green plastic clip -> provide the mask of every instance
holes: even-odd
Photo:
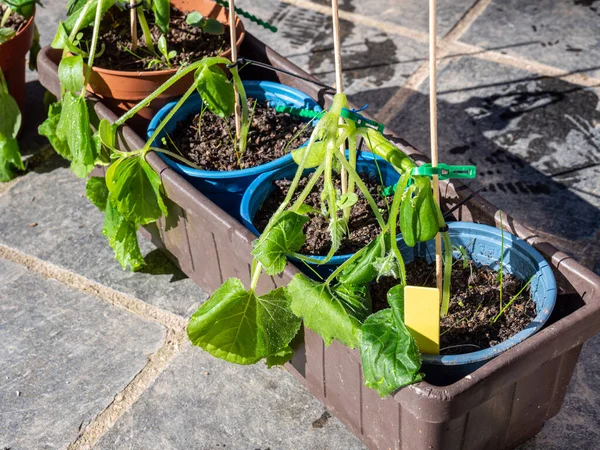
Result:
[[[235,7],[235,12],[239,15],[248,19],[253,22],[254,22],[268,30],[275,33],[279,30],[276,27],[249,13],[240,8]],[[225,7],[229,6],[228,2],[221,0],[213,0],[218,4]]]
[[[287,113],[296,116],[309,119],[316,118],[320,117],[325,111],[317,111],[310,109],[299,108],[290,106],[283,104],[277,104],[274,108],[276,112],[281,113]]]
[[[467,165],[451,165],[440,163],[435,168],[429,163],[414,168],[412,171],[412,175],[423,176],[427,176],[431,177],[437,175],[440,180],[455,179],[474,179],[476,176],[476,167]]]
[[[342,108],[340,116],[356,123],[358,127],[366,127],[370,128],[375,129],[381,133],[382,133],[384,129],[384,125],[380,123],[373,120],[368,119],[358,113],[345,108]]]

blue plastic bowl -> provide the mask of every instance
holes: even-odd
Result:
[[[513,274],[521,280],[527,280],[534,276],[530,286],[531,295],[536,305],[537,316],[526,328],[509,339],[499,344],[489,348],[458,355],[422,355],[427,381],[437,383],[446,384],[467,375],[501,353],[516,345],[540,330],[549,318],[556,303],[557,291],[556,282],[551,267],[537,250],[521,239],[505,231],[504,236],[504,271]],[[464,246],[472,260],[479,266],[489,266],[494,270],[498,270],[501,257],[502,230],[491,226],[466,222],[452,222],[448,224],[452,246]],[[435,256],[435,239],[411,248],[400,240],[400,250],[407,264],[417,257],[425,257],[431,264]],[[459,258],[459,253],[455,251],[454,256]]]
[[[242,222],[248,229],[258,236],[260,234],[253,223],[254,218],[264,201],[268,198],[275,188],[273,181],[283,179],[292,179],[298,167],[295,163],[279,170],[262,174],[248,187],[242,199],[240,214]],[[389,162],[369,152],[361,152],[357,158],[357,171],[362,174],[378,177],[380,172],[385,187],[391,186],[398,182],[400,176]],[[353,254],[335,255],[326,264],[307,263],[311,268],[325,278]],[[303,262],[298,262],[297,267],[309,276],[314,277],[314,272],[306,267]],[[310,257],[321,261],[326,258],[322,256],[312,256]],[[314,169],[308,169],[304,171],[305,176],[314,171]]]
[[[242,196],[249,185],[261,174],[294,164],[291,153],[268,163],[256,167],[225,172],[195,169],[174,160],[162,153],[158,153],[165,163],[173,169],[184,176],[188,181],[214,202],[234,217],[239,218],[239,209]],[[266,81],[243,81],[247,96],[262,101],[268,101],[272,107],[282,104],[289,106],[321,111],[321,107],[308,95],[296,89],[277,83]],[[199,94],[195,93],[185,102],[153,142],[153,147],[161,147],[160,140],[166,134],[172,134],[175,130],[178,122],[185,120],[190,115],[198,113],[203,105]],[[152,137],[161,122],[178,102],[174,101],[161,108],[151,121],[147,133],[148,138]]]

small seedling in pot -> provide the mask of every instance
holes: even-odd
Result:
[[[169,69],[173,67],[171,60],[177,56],[177,52],[174,50],[169,51],[167,47],[167,42],[165,37],[161,36],[158,41],[158,47],[159,51],[162,56],[162,59],[155,59],[151,60],[148,64],[148,68],[152,68],[156,66],[165,63]]]
[[[225,33],[225,28],[223,24],[213,18],[209,18],[205,17],[197,11],[193,11],[187,15],[186,20],[188,24],[199,28],[203,31],[207,33],[217,35],[221,35]]]

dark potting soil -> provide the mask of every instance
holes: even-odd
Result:
[[[462,260],[455,260],[453,265],[450,302],[448,315],[440,320],[440,344],[441,354],[457,354],[468,353],[491,347],[508,339],[524,329],[534,320],[537,314],[534,300],[530,299],[529,285],[513,302],[495,323],[491,323],[500,311],[499,303],[500,290],[496,272],[485,266],[477,267],[470,260],[465,268]],[[435,264],[429,264],[423,259],[418,259],[406,266],[407,284],[415,286],[435,287]],[[387,277],[372,285],[371,290],[374,312],[389,307],[386,299],[388,290],[397,284],[397,280],[391,277]],[[503,305],[507,304],[527,283],[511,274],[503,273]]]
[[[157,43],[161,33],[154,21],[154,14],[146,12],[146,17],[154,42],[156,55],[152,54],[146,47],[141,28],[138,22],[138,47],[134,55],[131,50],[130,12],[122,10],[115,6],[109,10],[101,24],[99,38],[99,45],[105,45],[105,51],[94,60],[94,65],[101,68],[125,71],[138,71],[163,70],[171,68],[165,62],[161,60],[162,56],[158,50]],[[171,61],[172,68],[177,68],[206,57],[215,56],[229,47],[229,32],[227,27],[223,35],[215,35],[206,33],[199,28],[186,24],[186,14],[171,5],[170,27],[167,37],[167,51],[175,50],[177,54]],[[84,40],[92,41],[92,26],[84,30]],[[162,61],[149,69],[147,64],[156,59]]]
[[[354,253],[369,243],[380,234],[381,229],[364,195],[357,188],[358,202],[352,207],[348,227],[349,233],[345,235],[337,254],[349,254]],[[307,239],[300,251],[301,254],[322,256],[327,254],[331,247],[328,217],[325,217],[320,213],[320,195],[323,185],[323,177],[322,175],[304,203],[315,209],[319,212],[307,214],[310,219],[303,228]],[[282,202],[287,194],[291,181],[283,179],[274,181],[275,188],[271,195],[266,199],[254,218],[254,223],[258,230],[262,232],[273,214]],[[383,188],[380,179],[359,174],[382,212],[383,219],[387,221],[387,212],[388,202],[391,206],[391,197],[387,200],[382,193]],[[294,197],[295,201],[307,183],[310,177],[302,177]],[[337,177],[335,183],[336,189],[341,190],[341,182]]]
[[[251,115],[254,106],[254,112],[247,139],[247,149],[239,161],[232,140],[235,136],[235,120],[233,116],[223,119],[207,110],[202,114],[191,115],[185,120],[178,123],[176,129],[170,136],[172,143],[167,139],[167,145],[170,151],[181,154],[196,165],[205,170],[228,171],[254,167],[274,160],[281,157],[300,146],[309,139],[312,132],[312,127],[307,125],[301,118],[284,113],[278,113],[265,102],[259,102],[252,99],[248,99],[248,107]],[[299,137],[292,141],[293,137],[306,126]]]
[[[3,27],[6,28],[10,28],[14,30],[16,35],[27,23],[27,19],[14,11],[12,11],[9,16]],[[0,3],[0,18],[2,18],[8,6]]]

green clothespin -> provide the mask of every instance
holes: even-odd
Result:
[[[434,175],[438,176],[439,180],[456,179],[474,179],[476,176],[476,167],[468,165],[451,165],[440,163],[435,168],[429,163],[414,168],[412,171],[412,175],[419,176],[427,176],[431,177]]]
[[[248,19],[253,22],[257,23],[259,25],[272,32],[278,32],[276,27],[249,13],[240,8],[235,7],[235,12],[239,15]],[[229,5],[225,0],[213,0],[218,4],[227,8]]]
[[[375,129],[381,133],[382,133],[384,129],[384,125],[380,123],[373,120],[368,119],[354,111],[349,110],[345,108],[342,108],[340,116],[356,123],[358,127],[366,127]]]
[[[296,116],[309,119],[316,118],[320,117],[325,111],[316,111],[311,109],[299,108],[290,106],[283,104],[276,104],[275,107],[275,111],[279,113],[287,113]]]

